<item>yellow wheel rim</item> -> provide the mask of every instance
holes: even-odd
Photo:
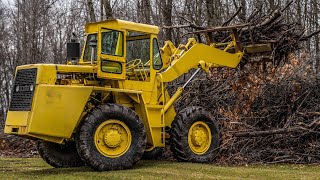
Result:
[[[124,123],[118,120],[108,120],[99,125],[100,126],[96,129],[94,137],[94,142],[96,147],[100,153],[107,157],[114,158],[120,157],[121,156],[127,152],[131,144],[132,139],[131,132],[127,125]]]
[[[211,142],[211,131],[209,127],[205,122],[199,121],[193,124],[189,130],[188,135],[188,143],[191,150],[196,154],[200,155],[206,153],[209,148],[210,148]]]

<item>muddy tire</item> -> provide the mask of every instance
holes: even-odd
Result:
[[[73,141],[67,142],[64,144],[59,144],[50,142],[42,141],[38,141],[37,144],[37,148],[40,155],[44,160],[46,162],[50,165],[57,168],[72,167],[76,167],[83,166],[84,164],[77,152],[75,143]]]
[[[188,107],[178,113],[174,120],[172,124],[171,133],[171,151],[173,152],[173,156],[179,161],[183,161],[201,163],[205,163],[213,161],[217,154],[220,142],[220,135],[218,126],[210,112],[201,107]]]
[[[82,123],[80,128],[76,136],[76,145],[80,156],[87,165],[91,166],[94,170],[101,171],[126,169],[130,168],[140,160],[146,147],[146,133],[144,125],[137,114],[129,108],[115,104],[108,104],[99,106],[92,110]]]

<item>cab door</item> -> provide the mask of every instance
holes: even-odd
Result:
[[[106,27],[100,26],[99,29],[97,50],[98,48],[98,66],[97,75],[99,78],[110,79],[119,79],[124,80],[126,76],[125,61],[125,49],[126,51],[125,44],[125,31],[111,29]]]

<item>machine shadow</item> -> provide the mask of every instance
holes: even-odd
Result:
[[[49,175],[59,175],[66,174],[79,173],[92,172],[103,173],[110,172],[112,171],[101,171],[103,172],[96,171],[91,168],[88,166],[82,166],[84,167],[68,168],[53,168],[55,167],[45,169],[33,170],[29,170],[25,172],[24,173],[24,174],[29,175],[44,175],[42,176]],[[122,170],[117,170],[111,172],[118,172],[124,171],[137,170],[153,168],[156,166],[158,166],[160,164],[169,164],[174,162],[169,161],[149,160],[143,160],[139,162],[130,169]]]
[[[31,175],[54,175],[69,174],[81,172],[93,172],[95,171],[88,166],[83,166],[85,167],[69,168],[54,168],[54,167],[46,169],[33,170],[24,172],[24,174]]]

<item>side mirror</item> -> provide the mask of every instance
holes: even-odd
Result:
[[[72,61],[74,61],[80,58],[80,45],[79,41],[75,36],[74,34],[73,37],[71,39],[69,43],[67,43],[67,58],[71,60]]]
[[[89,45],[90,47],[95,48],[97,45],[97,40],[90,40]]]
[[[89,45],[91,48],[91,53],[90,57],[91,65],[93,65],[94,61],[96,58],[96,54],[97,40],[95,39],[93,39],[89,41]]]

